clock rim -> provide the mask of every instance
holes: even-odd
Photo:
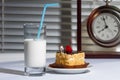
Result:
[[[116,38],[108,41],[104,41],[100,40],[97,38],[96,37],[94,34],[94,32],[92,30],[92,23],[95,18],[102,13],[108,13],[113,15],[116,16],[119,21],[120,21],[120,16],[116,13],[120,13],[119,12],[118,8],[116,11],[116,8],[111,6],[104,6],[97,8],[93,10],[91,14],[89,16],[87,22],[87,30],[90,37],[95,43],[103,47],[113,47],[119,44],[120,42],[120,31],[117,35],[117,36],[114,37]]]

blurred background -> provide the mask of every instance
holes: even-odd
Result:
[[[47,8],[47,10],[45,16],[45,20],[44,22],[47,26],[47,53],[55,53],[59,48],[58,46],[61,44],[65,46],[65,45],[70,44],[72,45],[73,50],[77,50],[76,45],[77,45],[76,40],[77,21],[77,0],[0,0],[0,42],[0,52],[3,53],[10,53],[8,52],[16,53],[23,52],[24,50],[24,33],[23,24],[26,23],[39,23],[40,21],[43,8],[44,4],[49,3],[58,3],[61,5],[57,7],[53,7]],[[82,25],[82,50],[85,51],[93,51],[93,49],[96,51],[120,51],[119,46],[119,45],[115,47],[109,48],[104,48],[97,45],[89,38],[86,28],[86,24],[87,18],[93,9],[97,7],[106,4],[102,1],[104,0],[81,0],[81,5],[82,19],[81,17]],[[116,6],[120,8],[120,1],[118,0],[113,0],[111,4]]]
[[[76,0],[0,0],[0,37],[0,51],[3,52],[23,52],[24,50],[24,42],[23,44],[24,39],[24,35],[23,24],[26,23],[39,23],[41,18],[42,11],[44,6],[44,4],[51,3],[58,3],[61,5],[57,7],[53,7],[47,8],[47,10],[45,15],[45,19],[44,22],[47,26],[47,52],[52,53],[56,52],[59,48],[57,47],[61,44],[65,44],[63,45],[70,44],[71,40],[70,40],[72,35],[71,31],[75,32],[76,30],[76,9],[77,7],[76,2],[77,4]],[[74,28],[70,27],[73,26],[74,26]]]

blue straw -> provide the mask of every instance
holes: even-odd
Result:
[[[42,28],[45,15],[47,7],[58,6],[60,5],[57,3],[53,3],[51,4],[45,4],[44,7],[42,14],[41,21],[39,26],[37,35],[37,39],[40,39],[41,30]]]

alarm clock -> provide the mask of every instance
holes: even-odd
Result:
[[[87,22],[87,30],[90,37],[95,43],[103,47],[112,47],[118,45],[120,42],[120,9],[114,6],[108,4],[112,1],[105,0],[106,4],[107,5],[101,6],[93,10],[89,16]]]

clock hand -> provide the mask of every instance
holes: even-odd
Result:
[[[107,25],[104,17],[102,18],[105,24],[106,27]]]
[[[112,31],[106,23],[105,18],[103,16],[103,20],[105,24],[105,28],[103,29],[107,29],[108,27],[109,32],[111,32],[113,36],[113,32]]]
[[[100,33],[103,31],[104,31],[105,28],[104,28],[99,31],[97,32]]]
[[[107,24],[104,28],[99,31],[99,34],[102,30],[103,31],[108,28]]]
[[[99,31],[99,34],[102,30],[103,31],[108,28],[107,24],[104,28]]]
[[[100,29],[99,34],[102,30],[103,31],[108,28],[108,24],[107,26],[104,16],[102,17],[104,18],[102,18],[105,24],[105,26],[101,31]]]

